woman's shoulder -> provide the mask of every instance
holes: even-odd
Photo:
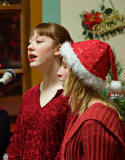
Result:
[[[93,103],[87,110],[87,112],[93,112],[95,114],[103,114],[101,115],[106,114],[110,114],[108,115],[113,114],[118,117],[118,115],[116,111],[114,111],[116,110],[108,106],[107,105],[100,102],[95,102],[97,103]]]
[[[82,116],[83,116],[84,120],[85,121],[89,120],[93,120],[103,125],[104,126],[114,134],[115,134],[115,136],[119,137],[119,133],[123,134],[124,133],[125,135],[125,128],[123,122],[119,117],[116,111],[112,108],[105,105],[101,103],[95,103],[89,107],[84,113]],[[123,138],[123,135],[120,136]]]
[[[66,105],[67,101],[68,103],[68,99],[67,95],[66,98],[63,94],[63,89],[58,89],[56,92],[56,93],[50,102],[55,103],[57,103],[59,105]]]
[[[59,97],[58,98],[63,100],[63,101],[68,99],[69,97],[68,96],[64,96],[63,93],[63,89],[58,89],[55,95],[55,97]]]
[[[119,124],[120,122],[121,121],[122,121],[119,116],[115,109],[112,108],[102,103],[98,102],[99,103],[95,103],[90,106],[83,114],[83,117],[86,119],[93,119],[98,121],[106,125],[110,125],[110,123],[115,123]]]
[[[123,125],[123,121],[120,119],[118,114],[114,109],[107,106],[101,103],[95,103],[93,104],[89,107],[89,108],[85,110],[83,114],[79,117],[81,122],[84,123],[82,122],[86,122],[90,120],[98,121],[96,122],[100,123],[107,128],[111,130],[116,130],[116,127],[120,129],[120,128],[124,128]]]
[[[26,91],[23,97],[25,97],[33,95],[36,93],[40,92],[39,91],[40,84],[38,84],[34,86]]]
[[[68,103],[69,97],[68,96],[64,96],[63,93],[63,89],[59,89],[58,91],[57,89],[57,92],[53,100],[57,103],[59,104],[57,105],[64,107],[62,108],[67,108],[69,105],[69,101]],[[59,108],[60,108],[60,107],[59,106]]]

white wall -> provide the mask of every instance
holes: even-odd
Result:
[[[97,9],[99,5],[101,2],[101,0],[60,0],[61,15],[60,20],[61,18],[61,25],[62,25],[68,29],[71,35],[75,42],[85,40],[84,38],[86,38],[82,35],[83,29],[81,23],[81,19],[79,15],[80,13],[81,15],[82,11],[86,11],[90,12],[93,9]],[[105,41],[111,45],[111,47],[114,47],[115,51],[119,57],[120,59],[124,59],[124,61],[125,61],[125,28],[124,30],[124,34],[117,34],[117,36],[111,37],[110,35],[110,38],[105,40],[104,39],[100,39],[100,40]],[[125,0],[112,0],[112,2],[115,8],[119,10],[119,12],[123,13],[125,17]],[[106,8],[109,7],[111,8],[111,3],[110,5],[109,0],[105,0],[104,5],[105,3]]]

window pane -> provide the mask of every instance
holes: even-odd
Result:
[[[22,3],[22,0],[0,0],[0,5],[6,5],[10,4],[11,5],[17,5]]]
[[[2,65],[2,69],[11,68],[15,68],[17,69],[22,68],[21,55],[21,36],[20,19],[20,12],[16,11],[0,11],[0,62]]]

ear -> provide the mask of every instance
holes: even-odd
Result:
[[[56,56],[60,56],[60,52],[59,51],[62,45],[63,44],[59,44],[56,48],[54,56],[55,55]]]

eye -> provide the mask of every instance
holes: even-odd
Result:
[[[68,68],[68,64],[66,62],[62,61],[62,65],[64,69],[67,69]]]
[[[64,68],[67,69],[69,67],[66,65],[64,65]]]
[[[29,45],[33,42],[31,41],[33,40],[29,39],[28,44]]]
[[[35,42],[38,44],[42,43],[42,41],[38,40]]]
[[[30,43],[32,42],[28,42],[28,45],[32,44]]]
[[[63,65],[64,69],[67,69],[68,67],[68,66],[65,62]]]

